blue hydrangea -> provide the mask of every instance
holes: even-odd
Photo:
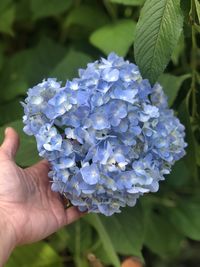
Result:
[[[103,58],[87,65],[86,69],[79,69],[79,77],[67,82],[63,87],[54,79],[48,79],[30,89],[23,105],[25,114],[23,118],[25,125],[24,130],[27,134],[35,136],[39,154],[51,163],[51,169],[49,176],[52,180],[52,190],[57,191],[64,195],[76,206],[82,211],[101,213],[109,216],[116,212],[120,212],[120,208],[127,205],[134,206],[139,196],[149,192],[156,192],[159,188],[159,181],[164,179],[164,175],[170,173],[171,167],[177,160],[184,156],[186,144],[184,140],[184,127],[174,115],[173,111],[168,108],[167,99],[161,87],[157,82],[152,88],[147,79],[142,79],[138,67],[111,52],[107,59]]]

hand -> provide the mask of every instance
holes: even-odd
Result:
[[[48,176],[49,166],[47,161],[41,161],[35,165],[25,169],[21,168],[15,164],[14,158],[19,146],[19,138],[16,132],[11,128],[7,128],[5,134],[5,138],[3,143],[0,148],[0,218],[3,218],[7,225],[10,225],[15,236],[16,243],[15,245],[34,242],[42,239],[48,236],[63,226],[68,224],[79,218],[82,214],[74,207],[65,210],[61,199],[58,193],[52,192],[50,186],[50,182]],[[31,157],[31,155],[27,155],[27,157]]]

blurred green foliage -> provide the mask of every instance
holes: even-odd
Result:
[[[103,266],[119,266],[124,257],[132,255],[141,258],[148,267],[157,267],[200,266],[199,252],[200,246],[196,241],[200,241],[200,182],[199,178],[200,156],[200,122],[199,118],[200,106],[200,47],[200,4],[198,0],[184,0],[180,1],[166,0],[61,0],[0,0],[0,142],[3,138],[3,133],[6,125],[12,126],[19,132],[21,139],[21,146],[16,159],[19,165],[26,167],[39,160],[34,139],[27,136],[23,133],[22,117],[23,111],[20,103],[23,99],[28,88],[48,77],[56,77],[64,82],[68,78],[77,76],[77,69],[85,66],[89,62],[114,51],[138,64],[145,78],[150,79],[152,83],[157,80],[162,84],[169,99],[169,103],[178,115],[186,128],[188,147],[186,156],[174,166],[172,173],[166,177],[166,181],[161,183],[159,192],[143,197],[134,208],[125,208],[121,213],[108,218],[93,214],[87,216],[43,241],[16,249],[8,262],[7,267],[19,267],[32,266],[36,267],[67,266],[87,267],[96,266],[89,255],[99,259]]]

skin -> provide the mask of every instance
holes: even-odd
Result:
[[[0,266],[3,266],[13,249],[18,245],[31,243],[43,239],[56,231],[60,228],[71,223],[79,218],[83,215],[74,206],[66,210],[65,211],[64,206],[59,194],[51,191],[48,175],[49,167],[48,162],[44,160],[28,168],[23,169],[16,165],[14,158],[19,147],[19,137],[13,128],[7,128],[5,132],[5,137],[3,143],[0,147]]]

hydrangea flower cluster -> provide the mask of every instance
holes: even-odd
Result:
[[[29,135],[35,135],[39,155],[49,161],[52,168],[48,175],[52,180],[52,190],[57,191],[66,196],[80,211],[99,212],[108,216],[120,211],[120,207],[134,206],[139,196],[149,192],[156,192],[159,187],[159,181],[164,179],[164,175],[169,174],[173,163],[185,155],[184,127],[174,115],[173,111],[168,108],[167,99],[161,87],[157,82],[152,88],[147,79],[142,79],[138,67],[111,52],[107,59],[103,59],[88,64],[86,69],[79,69],[79,77],[67,82],[64,87],[54,79],[45,80],[29,90],[28,95],[23,104],[25,113],[23,120],[25,124],[24,131]]]

